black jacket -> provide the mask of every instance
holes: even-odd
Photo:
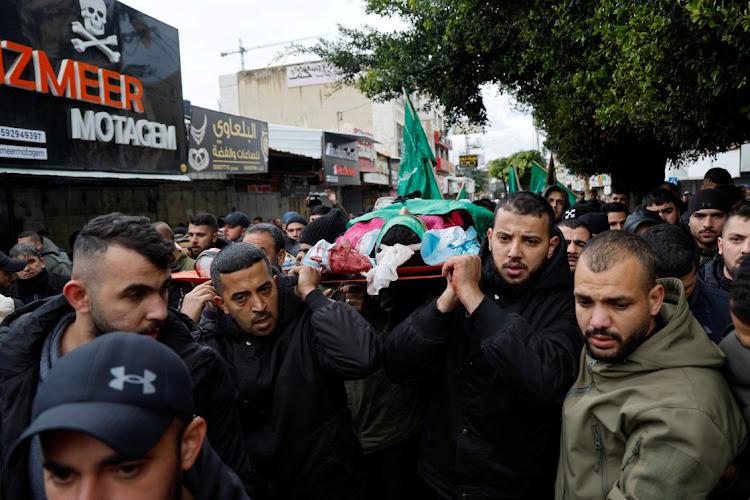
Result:
[[[583,338],[576,322],[571,274],[567,263],[565,243],[560,233],[561,242],[539,276],[531,280],[527,293],[511,295],[491,288],[483,278],[484,299],[470,317],[463,305],[451,313],[439,313],[434,301],[416,312],[394,330],[385,343],[384,362],[386,371],[395,381],[432,380],[430,407],[426,413],[420,458],[420,476],[442,498],[498,499],[505,498],[552,499],[559,451],[561,406],[566,393],[576,379]],[[482,248],[483,277],[493,271],[485,243]]]
[[[688,299],[688,304],[691,311],[695,317],[707,333],[710,339],[718,344],[722,339],[722,334],[728,325],[732,324],[729,305],[729,292],[714,286],[709,285],[697,277],[694,291]]]
[[[714,259],[706,262],[699,268],[698,277],[701,279],[707,284],[714,287],[719,288],[727,292],[731,292],[732,280],[725,277],[723,273],[724,269],[724,262],[722,256],[718,256]]]
[[[205,440],[201,451],[192,468],[182,474],[182,482],[193,495],[194,500],[249,500],[245,487],[233,471],[224,464],[212,448],[208,440]]]
[[[29,498],[28,457],[28,445],[13,463],[8,463],[7,454],[14,441],[30,423],[32,402],[39,382],[40,359],[44,341],[63,317],[74,310],[63,295],[34,303],[8,316],[0,326],[0,445],[2,449],[2,497],[8,500]],[[250,484],[251,469],[248,457],[241,441],[241,431],[234,401],[234,388],[226,368],[215,351],[197,342],[199,330],[191,320],[177,311],[171,309],[157,339],[175,351],[187,365],[194,382],[194,394],[196,410],[208,422],[208,438],[221,459],[235,471],[246,484]]]
[[[21,300],[25,305],[41,299],[61,294],[65,285],[71,278],[70,276],[46,271],[48,270],[43,269],[40,273],[32,278],[23,280],[19,279],[13,282],[9,290],[10,296]]]
[[[380,356],[380,345],[369,324],[347,304],[329,302],[319,290],[312,291],[303,302],[297,299],[287,277],[279,276],[279,322],[273,334],[263,337],[253,337],[243,332],[232,318],[219,311],[215,320],[204,323],[204,341],[218,350],[229,364],[239,393],[238,405],[246,446],[256,472],[256,497],[262,499],[357,499],[360,495],[362,450],[353,430],[343,380],[367,377],[377,369]]]

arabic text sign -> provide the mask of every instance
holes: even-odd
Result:
[[[287,67],[287,85],[289,88],[305,86],[322,85],[333,83],[341,79],[336,70],[331,64],[323,62],[318,62],[294,66]]]
[[[193,106],[191,119],[188,156],[188,164],[193,172],[213,172],[235,174],[268,173],[268,134],[267,123],[242,117],[230,115]]]
[[[477,167],[478,161],[478,155],[460,155],[459,158],[459,165],[462,167]]]

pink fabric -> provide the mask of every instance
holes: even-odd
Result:
[[[347,240],[351,241],[352,246],[356,246],[360,238],[366,233],[375,229],[380,229],[386,223],[385,219],[376,217],[368,221],[356,223],[349,228],[344,234],[337,238],[336,243],[342,243]]]
[[[444,229],[448,227],[452,227],[455,225],[452,221],[448,220],[444,216],[440,215],[421,215],[417,216],[426,224],[428,230],[437,229]]]

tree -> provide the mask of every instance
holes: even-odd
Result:
[[[489,180],[489,172],[485,169],[475,168],[471,170],[469,177],[475,182],[475,192],[480,192],[484,193],[487,189]]]
[[[584,174],[611,173],[614,181],[642,192],[663,181],[665,164],[732,147],[750,139],[750,90],[745,72],[750,58],[750,17],[747,6],[720,0],[502,0],[368,0],[366,9],[371,13],[402,18],[407,28],[391,34],[369,28],[354,30],[341,28],[339,40],[321,42],[311,51],[335,64],[345,77],[343,84],[356,84],[366,95],[383,99],[398,97],[403,85],[443,104],[450,119],[465,117],[485,124],[487,117],[481,95],[481,85],[494,83],[532,109],[536,125],[547,133],[545,145],[573,172]]]
[[[521,185],[524,189],[528,189],[530,178],[532,161],[540,165],[544,165],[545,161],[540,152],[536,150],[529,150],[515,153],[508,157],[492,160],[489,164],[489,175],[498,179],[504,179],[507,181],[512,165],[515,166],[518,173]]]

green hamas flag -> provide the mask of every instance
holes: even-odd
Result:
[[[467,199],[468,201],[468,197],[465,183],[462,183],[459,191],[457,195],[456,200]]]
[[[521,191],[520,183],[517,174],[515,166],[511,166],[511,169],[509,173],[508,182],[508,192],[513,193]]]
[[[435,159],[431,148],[421,124],[412,104],[407,90],[403,88],[405,100],[405,112],[404,135],[402,154],[399,168],[398,195],[404,195],[414,191],[421,191],[423,199],[443,199],[432,169]]]
[[[544,191],[548,172],[534,162],[532,162],[531,169],[531,173],[529,185],[529,191],[536,193],[540,193]]]

